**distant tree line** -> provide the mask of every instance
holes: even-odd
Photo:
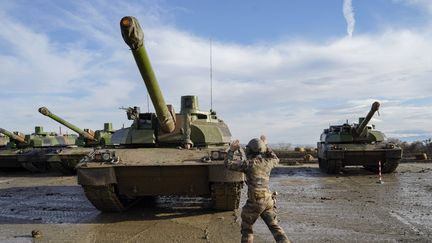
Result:
[[[409,143],[396,138],[389,138],[388,141],[397,144],[403,148],[405,154],[406,153],[423,153],[432,154],[432,138],[427,139],[420,141],[416,141]]]

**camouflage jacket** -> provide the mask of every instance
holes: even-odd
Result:
[[[228,150],[228,152],[224,162],[226,167],[231,170],[237,171],[245,173],[246,177],[246,182],[248,186],[248,192],[261,191],[269,191],[269,179],[271,170],[279,163],[279,160],[275,153],[269,148],[268,149],[265,155],[259,155],[253,158],[246,159],[246,155],[245,157],[244,152],[241,148],[240,150],[241,154],[241,158],[238,160],[234,159],[234,151]]]

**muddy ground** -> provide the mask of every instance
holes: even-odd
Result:
[[[432,164],[409,163],[400,165],[396,173],[383,175],[383,184],[377,184],[378,176],[359,168],[346,169],[343,174],[330,176],[321,174],[316,165],[281,166],[275,170],[271,179],[271,189],[279,192],[278,201],[278,209],[281,223],[292,242],[432,242]],[[81,188],[76,185],[76,178],[72,176],[65,177],[58,174],[31,174],[27,172],[0,172],[0,242],[239,242],[240,237],[238,212],[228,212],[216,213],[208,210],[209,204],[208,200],[160,198],[156,208],[148,208],[140,204],[123,214],[101,214],[87,201]],[[256,242],[273,242],[272,236],[261,219],[255,225]],[[40,230],[42,237],[35,239],[31,238],[31,230]],[[245,198],[243,192],[242,205]]]

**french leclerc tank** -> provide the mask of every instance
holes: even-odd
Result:
[[[231,134],[226,124],[216,116],[214,111],[207,112],[199,111],[197,96],[181,96],[181,108],[180,113],[175,113],[173,107],[166,104],[143,45],[143,33],[137,20],[133,17],[126,16],[120,22],[122,36],[131,49],[140,72],[143,78],[154,107],[156,113],[141,113],[138,107],[131,107],[126,109],[127,117],[134,122],[130,127],[118,130],[113,134],[112,142],[118,145],[113,149],[106,149],[96,150],[87,156],[77,167],[78,183],[84,188],[85,194],[91,203],[98,209],[105,212],[123,211],[139,198],[146,197],[169,196],[186,196],[211,198],[214,210],[231,210],[238,208],[241,190],[244,179],[243,174],[227,170],[223,164],[223,160],[231,138]]]
[[[76,136],[72,135],[58,135],[52,132],[44,132],[42,126],[36,126],[34,133],[26,135],[19,133],[13,133],[1,128],[0,132],[6,135],[12,140],[2,152],[0,158],[0,167],[10,168],[11,167],[22,167],[33,172],[44,172],[48,170],[49,166],[47,163],[47,159],[46,154],[58,148],[75,144]]]
[[[35,126],[35,132],[31,134],[25,136],[25,140],[27,143],[26,149],[22,151],[18,157],[18,161],[20,162],[23,167],[30,171],[35,172],[44,172],[50,169],[50,166],[48,162],[48,158],[47,154],[49,154],[58,149],[74,145],[76,143],[77,137],[76,135],[72,135],[66,134],[60,135],[54,132],[45,132],[41,126]]]
[[[75,167],[83,157],[93,151],[93,147],[102,146],[107,146],[111,145],[111,137],[114,132],[111,123],[104,123],[104,130],[99,130],[93,131],[89,129],[85,129],[83,130],[65,120],[54,114],[46,107],[42,107],[37,110],[42,114],[65,126],[79,134],[79,136],[75,143],[75,146],[71,146],[59,148],[47,154],[49,164],[53,168],[55,168],[65,174],[75,173]]]
[[[27,146],[25,139],[25,135],[19,132],[11,132],[5,129],[0,128],[0,132],[3,136],[9,140],[0,150],[0,170],[19,169],[23,168],[21,164],[18,160],[19,155],[23,150],[21,149]]]
[[[339,173],[344,166],[361,165],[366,169],[372,171],[378,171],[379,162],[381,162],[381,169],[383,173],[391,173],[396,169],[402,157],[402,148],[396,144],[386,141],[383,133],[375,129],[375,125],[368,125],[373,115],[379,110],[380,102],[374,102],[369,112],[365,118],[359,118],[359,124],[348,124],[348,122],[342,125],[333,125],[323,131],[320,138],[320,142],[317,142],[319,167],[323,172],[331,174]]]

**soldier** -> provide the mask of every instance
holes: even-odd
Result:
[[[267,144],[266,136],[261,136],[260,140],[257,138],[251,139],[246,147],[246,159],[244,151],[240,148],[239,139],[232,142],[225,161],[225,165],[228,169],[245,173],[246,177],[246,182],[248,186],[248,199],[242,210],[241,216],[242,220],[241,227],[241,231],[242,235],[241,242],[253,243],[253,231],[252,227],[255,222],[260,216],[264,221],[271,231],[276,242],[281,243],[290,242],[287,237],[282,228],[279,226],[276,213],[275,196],[269,189],[269,179],[271,170],[279,163],[279,159]],[[241,154],[241,160],[234,160],[234,152],[239,150]]]

